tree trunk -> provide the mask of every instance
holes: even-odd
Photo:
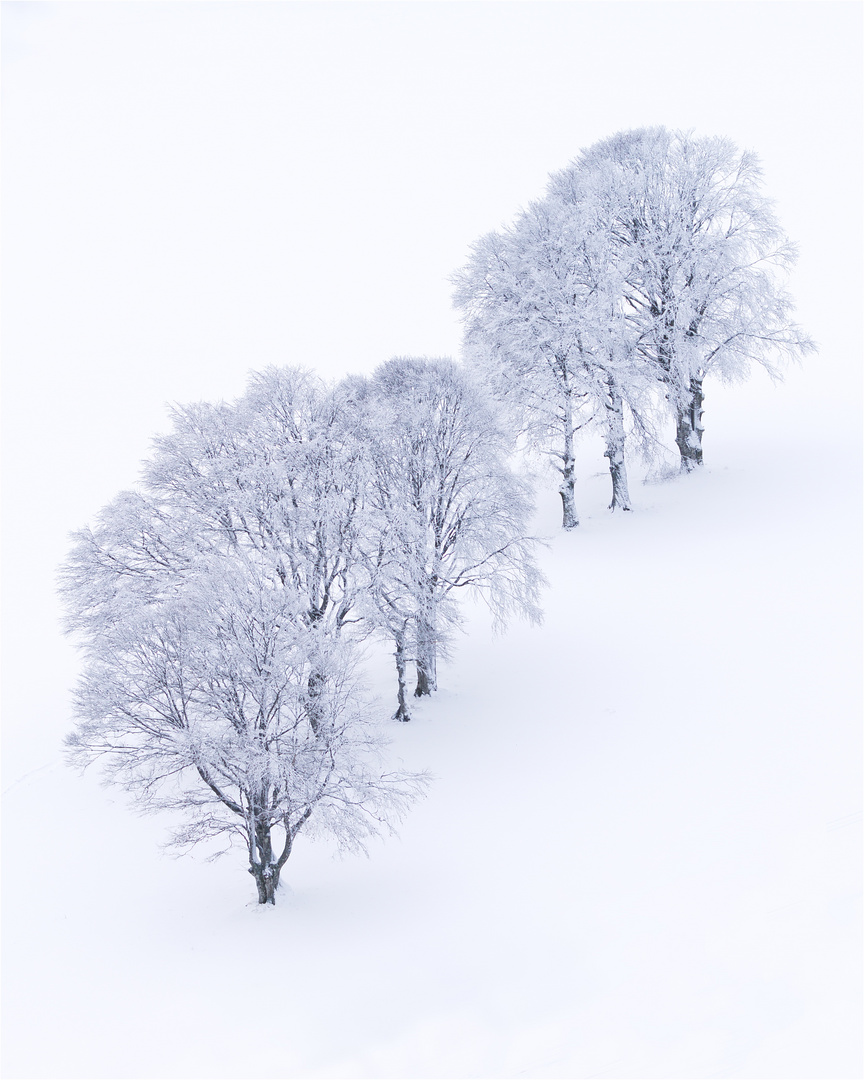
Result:
[[[435,641],[428,638],[424,641],[418,641],[418,655],[416,661],[417,680],[414,695],[416,697],[428,696],[437,689],[437,658]]]
[[[558,488],[562,501],[563,514],[562,527],[566,530],[570,530],[578,526],[579,522],[578,516],[575,506],[575,461],[573,453],[573,438],[568,410],[562,458],[562,481]]]
[[[313,666],[308,678],[306,712],[313,733],[317,736],[319,732],[323,718],[323,705],[321,699],[326,679],[324,671],[319,666]]]
[[[704,429],[702,423],[704,395],[701,378],[691,377],[686,400],[676,409],[676,441],[681,459],[680,472],[689,473],[703,464],[702,435]]]
[[[434,575],[426,587],[422,602],[422,607],[416,618],[416,659],[417,681],[414,693],[415,697],[427,696],[437,689],[437,634],[435,596],[436,579]]]
[[[255,879],[259,904],[270,904],[275,905],[275,893],[278,888],[281,869],[274,864],[270,863],[263,867],[259,864],[253,864],[249,867],[249,871]]]
[[[252,831],[249,841],[249,849],[250,861],[249,872],[255,879],[260,904],[275,904],[275,894],[279,881],[279,867],[274,865],[272,848],[271,829],[269,823],[258,817],[258,812],[254,810],[250,812]]]
[[[255,880],[259,904],[275,904],[275,895],[279,885],[281,870],[290,855],[293,845],[293,835],[286,826],[286,834],[283,849],[278,858],[274,858],[272,842],[272,826],[266,816],[253,811],[246,824],[251,821],[252,825],[248,844],[250,864],[248,870]],[[309,816],[308,812],[303,821]]]
[[[405,634],[404,629],[395,634],[395,658],[397,674],[398,698],[398,707],[393,719],[403,722],[407,722],[411,719],[406,701],[406,670],[405,647]]]
[[[620,509],[624,511],[632,511],[629,492],[624,452],[625,438],[623,411],[623,401],[619,390],[613,378],[609,376],[608,380],[609,394],[606,404],[606,426],[605,437],[607,448],[604,455],[608,458],[612,483],[612,499],[609,510]]]

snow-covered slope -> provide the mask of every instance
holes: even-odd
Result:
[[[60,765],[56,745],[34,735],[27,766],[9,780],[5,797],[5,1076],[20,1077],[849,1077],[860,1075],[860,937],[859,516],[857,460],[828,425],[797,430],[794,396],[757,385],[734,396],[712,388],[704,473],[662,484],[635,486],[637,512],[624,518],[606,513],[608,478],[588,475],[578,487],[583,524],[573,535],[558,535],[554,493],[544,494],[537,528],[550,536],[546,625],[493,638],[483,611],[475,610],[436,698],[418,709],[414,724],[392,727],[394,756],[439,778],[395,840],[374,848],[371,860],[333,861],[328,849],[298,841],[276,909],[259,909],[241,855],[214,864],[159,855],[163,823],[130,815],[122,798]],[[386,715],[393,689],[383,662],[373,673]],[[586,446],[582,476],[599,470],[602,459]]]

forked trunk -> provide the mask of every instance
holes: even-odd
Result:
[[[275,859],[273,849],[271,827],[265,815],[261,815],[253,824],[248,844],[250,864],[248,870],[255,880],[259,904],[275,904],[275,895],[278,888],[282,868],[290,855],[293,844],[293,837],[290,833],[286,834],[285,842],[281,854]]]
[[[395,659],[397,674],[398,707],[393,719],[403,722],[407,722],[411,719],[406,700],[406,667],[405,644],[405,634],[404,629],[395,635]]]
[[[686,399],[677,409],[676,422],[676,443],[678,447],[681,461],[680,470],[683,474],[691,472],[703,464],[702,437],[704,428],[702,423],[704,395],[701,378],[692,377],[690,383]]]
[[[611,375],[608,381],[609,395],[606,401],[606,426],[605,437],[607,449],[604,456],[608,457],[612,484],[612,500],[608,509],[628,511],[632,511],[629,492],[624,451],[625,435],[622,396]]]

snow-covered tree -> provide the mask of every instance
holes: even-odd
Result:
[[[354,383],[354,396],[361,399],[370,469],[367,497],[367,549],[372,567],[370,596],[377,605],[379,624],[395,640],[399,698],[398,719],[409,719],[405,690],[405,661],[413,658],[417,672],[416,696],[429,695],[437,686],[437,658],[459,618],[456,595],[464,589],[484,598],[500,628],[513,613],[538,621],[541,615],[536,601],[543,580],[533,557],[535,541],[527,535],[532,505],[525,486],[506,465],[507,440],[486,399],[457,363],[447,359],[396,358],[380,366],[366,385]]]
[[[574,442],[578,432],[593,421],[603,432],[612,481],[612,508],[631,509],[625,462],[625,403],[640,427],[646,427],[650,378],[639,350],[638,331],[625,317],[622,301],[622,267],[610,248],[603,200],[590,188],[584,189],[579,200],[547,199],[534,203],[518,216],[512,227],[484,237],[474,245],[469,264],[454,277],[456,305],[465,311],[465,359],[478,369],[534,446],[557,462],[565,530],[579,525],[575,499]]]
[[[660,127],[622,132],[584,151],[569,167],[550,177],[548,200],[579,208],[588,189],[603,202],[610,254],[620,269],[625,314],[642,357],[652,365],[674,413],[682,472],[702,464],[703,379],[710,374],[728,382],[745,378],[753,361],[777,377],[784,358],[810,352],[815,345],[791,319],[793,303],[782,282],[797,255],[777,221],[771,201],[765,196],[758,158],[751,152],[740,152],[729,139],[701,137]]]
[[[345,634],[360,586],[354,561],[358,507],[354,454],[327,433],[336,428],[334,406],[324,387],[302,372],[288,370],[256,376],[248,394],[234,406],[194,406],[176,411],[174,433],[159,439],[140,492],[123,494],[104,511],[96,528],[81,531],[62,574],[69,626],[86,652],[86,668],[76,696],[77,728],[69,740],[70,754],[82,765],[101,760],[108,778],[130,790],[147,809],[172,808],[185,816],[174,840],[183,846],[222,836],[243,838],[261,903],[274,903],[280,875],[298,833],[328,832],[349,850],[362,849],[368,837],[395,825],[424,784],[423,776],[381,771],[381,744],[362,704],[353,649]]]
[[[357,592],[362,586],[354,574],[363,477],[358,465],[356,448],[343,437],[338,403],[331,389],[308,371],[289,367],[252,374],[247,393],[232,406],[201,403],[175,410],[173,433],[155,440],[157,453],[146,467],[146,483],[168,506],[196,512],[207,542],[240,544],[273,552],[280,576],[304,599],[307,624],[337,633],[350,619]]]
[[[231,406],[200,403],[175,410],[175,431],[155,441],[158,452],[145,471],[148,484],[173,508],[194,510],[203,537],[218,544],[224,541],[270,552],[281,581],[293,589],[303,605],[303,618],[310,634],[325,642],[355,619],[354,604],[365,583],[356,540],[361,526],[363,476],[353,444],[344,439],[338,404],[331,389],[309,371],[287,367],[253,374],[246,394]],[[314,714],[318,673],[311,668],[309,707]]]
[[[740,153],[731,142],[654,128],[621,133],[583,152],[570,166],[550,178],[546,196],[519,215],[511,228],[485,236],[475,245],[468,265],[455,276],[455,303],[465,312],[465,358],[481,367],[496,394],[509,405],[535,443],[558,461],[564,528],[576,526],[573,441],[578,431],[593,421],[602,427],[612,479],[612,507],[630,507],[624,458],[625,405],[644,447],[653,440],[651,383],[657,384],[674,415],[682,470],[687,472],[702,462],[704,379],[709,373],[729,382],[745,377],[753,361],[778,376],[783,358],[812,350],[813,344],[791,319],[793,304],[781,281],[796,256],[764,194],[758,161],[752,153]]]

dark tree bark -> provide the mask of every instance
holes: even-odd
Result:
[[[435,591],[437,582],[435,576],[427,586],[427,594],[424,599],[423,606],[416,619],[416,643],[417,655],[416,659],[417,681],[414,693],[415,697],[428,696],[437,689],[437,629]]]
[[[622,396],[611,374],[608,379],[609,395],[606,404],[606,432],[605,436],[607,447],[604,456],[608,457],[612,484],[612,500],[608,509],[615,510],[632,511],[632,506],[630,500],[624,451],[625,437]]]
[[[327,677],[322,670],[316,667],[309,674],[307,686],[308,694],[306,706],[306,714],[313,733],[317,736],[319,732],[323,718],[323,708],[321,697]]]
[[[270,904],[275,905],[275,894],[279,884],[280,869],[271,863],[264,867],[257,864],[252,864],[249,869],[250,874],[255,878],[259,904]]]
[[[313,812],[311,805],[291,829],[284,820],[285,838],[281,853],[276,858],[273,848],[272,829],[273,825],[266,811],[250,811],[250,818],[253,823],[248,839],[248,847],[250,864],[248,870],[255,880],[259,904],[275,904],[275,895],[279,886],[281,871],[291,854],[294,837]],[[262,798],[259,802],[259,806],[266,805],[266,799]]]
[[[680,470],[684,473],[690,473],[703,464],[702,437],[704,428],[702,423],[704,395],[701,378],[693,377],[690,381],[687,400],[676,409],[676,443],[678,447],[681,461]]]
[[[278,886],[281,867],[285,860],[274,861],[270,825],[263,816],[253,813],[251,817],[254,823],[252,836],[249,842],[250,863],[249,870],[255,880],[260,904],[275,904],[275,893]],[[285,844],[290,851],[290,838]]]
[[[397,674],[398,707],[393,719],[403,722],[407,722],[411,720],[406,700],[406,667],[405,644],[405,635],[404,630],[395,634],[395,659]]]
[[[562,526],[564,530],[571,530],[579,525],[579,521],[575,506],[575,496],[574,491],[575,487],[574,464],[573,459],[565,460],[562,470],[563,478],[559,488],[562,501]]]
[[[422,647],[418,648],[418,654],[416,662],[417,676],[417,681],[414,693],[415,697],[429,696],[433,691],[437,690],[437,660],[434,640],[422,642]]]

